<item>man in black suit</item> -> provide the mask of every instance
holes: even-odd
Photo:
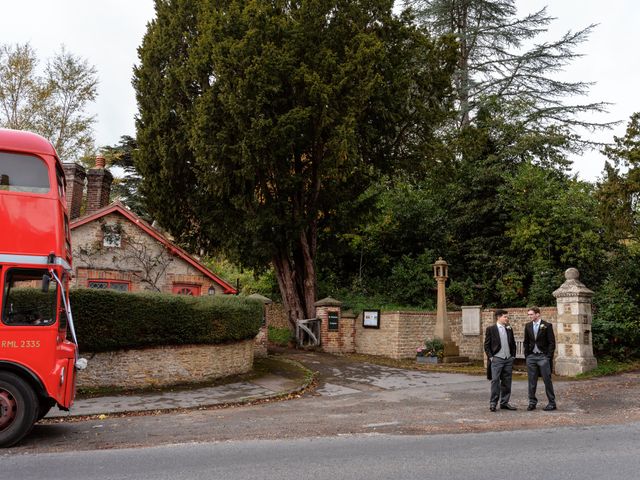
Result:
[[[508,312],[505,310],[495,310],[496,325],[488,326],[485,333],[484,350],[490,363],[491,381],[490,411],[495,412],[499,402],[501,409],[512,410],[518,409],[508,403],[511,395],[512,373],[513,364],[516,352],[516,344],[512,330],[508,323]]]
[[[544,408],[545,411],[556,410],[556,401],[551,377],[553,356],[554,355],[556,343],[552,325],[548,322],[541,320],[540,310],[537,306],[528,308],[528,316],[531,321],[525,325],[524,344],[524,350],[526,361],[528,377],[528,392],[529,404],[527,410],[531,411],[535,409],[537,404],[536,391],[539,372],[543,379],[548,403]]]

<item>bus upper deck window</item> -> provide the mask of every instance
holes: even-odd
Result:
[[[17,154],[5,152],[0,152],[0,190],[17,192],[46,193],[50,191],[49,176],[47,166],[43,160],[33,155]]]

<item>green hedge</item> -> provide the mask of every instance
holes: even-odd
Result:
[[[95,352],[154,346],[192,344],[215,344],[250,339],[256,336],[261,324],[263,307],[261,303],[241,297],[222,296],[218,297],[193,297],[151,293],[125,293],[88,289],[75,289],[70,292],[71,304],[80,350]]]

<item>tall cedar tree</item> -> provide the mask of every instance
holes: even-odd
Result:
[[[145,206],[144,199],[139,191],[139,186],[142,179],[134,164],[134,157],[138,148],[137,140],[127,135],[122,135],[117,145],[101,147],[101,151],[110,167],[119,167],[124,172],[118,179],[116,177],[111,189],[111,201],[118,200],[122,202],[139,216],[147,220],[151,220],[151,217],[146,210]]]
[[[514,0],[406,0],[417,13],[421,23],[436,34],[453,34],[460,44],[453,84],[457,113],[455,119],[443,133],[445,139],[432,157],[428,174],[416,182],[416,190],[433,203],[433,210],[425,212],[419,228],[432,231],[436,228],[442,232],[437,236],[432,233],[420,243],[400,242],[390,238],[381,248],[383,255],[403,247],[402,257],[396,256],[387,263],[392,266],[404,258],[413,258],[419,267],[426,247],[450,261],[452,278],[473,285],[477,296],[474,301],[488,304],[512,302],[514,295],[503,295],[506,290],[516,291],[522,303],[535,274],[534,254],[522,261],[522,251],[514,251],[508,227],[519,214],[505,198],[510,181],[529,165],[539,166],[560,183],[569,182],[567,152],[579,151],[590,143],[576,134],[578,127],[600,127],[584,120],[583,112],[603,111],[607,104],[599,103],[580,104],[579,97],[588,91],[589,83],[561,81],[557,74],[579,56],[578,50],[594,27],[567,33],[553,42],[540,41],[552,20],[544,9],[525,16],[518,16]],[[567,256],[548,254],[543,258],[557,270],[566,268],[560,261]],[[432,219],[437,217],[446,211],[445,221],[429,228]],[[389,278],[393,271],[374,272],[378,278]],[[370,268],[378,268],[382,263],[369,260]]]
[[[257,269],[273,264],[290,321],[315,316],[317,239],[319,230],[332,230],[340,206],[353,201],[384,173],[410,166],[415,147],[429,141],[447,111],[456,44],[448,37],[436,41],[412,25],[410,17],[393,15],[393,0],[236,1],[156,0],[156,17],[150,24],[139,52],[140,64],[133,74],[139,109],[137,128],[140,149],[136,164],[144,179],[142,187],[151,212],[184,243],[189,243],[208,253],[221,248],[236,262]]]
[[[458,105],[458,128],[473,122],[479,110],[487,100],[495,99],[518,105],[519,119],[534,132],[546,131],[547,136],[553,131],[570,137],[567,146],[576,151],[591,143],[574,134],[575,126],[590,129],[606,128],[611,124],[591,122],[580,117],[583,113],[604,112],[607,106],[605,102],[583,103],[568,103],[574,98],[587,95],[591,82],[561,80],[556,74],[578,57],[577,49],[584,43],[595,26],[591,25],[575,32],[569,31],[557,40],[536,43],[537,39],[546,32],[548,26],[554,19],[547,14],[545,8],[518,18],[515,0],[405,0],[405,4],[411,5],[428,28],[437,33],[455,35],[460,44],[455,77],[455,88]]]

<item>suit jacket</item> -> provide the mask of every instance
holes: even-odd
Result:
[[[548,357],[553,358],[556,346],[555,336],[553,331],[553,327],[551,323],[541,320],[537,338],[534,335],[533,326],[533,322],[530,322],[525,325],[524,344],[523,343],[525,357],[526,357],[532,354],[535,346],[537,345],[538,349]]]
[[[484,350],[489,359],[499,352],[501,348],[501,343],[499,331],[497,325],[495,324],[486,328],[484,346]],[[513,332],[511,328],[506,329],[510,353],[512,357],[516,355],[516,344]]]

